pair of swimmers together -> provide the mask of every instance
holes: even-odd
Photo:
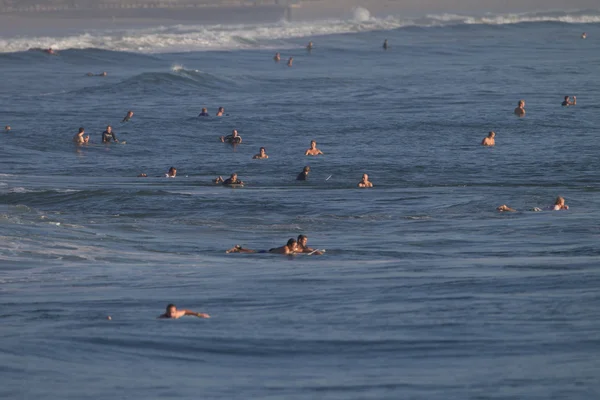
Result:
[[[306,235],[299,235],[297,239],[290,238],[287,243],[283,246],[266,250],[258,250],[246,249],[239,245],[237,245],[225,252],[228,253],[257,253],[262,254],[267,253],[289,255],[307,253],[317,255],[322,255],[324,252],[313,249],[307,246],[308,239]]]
[[[568,210],[569,206],[565,204],[565,200],[562,196],[558,196],[555,201],[554,205],[541,209],[537,207],[533,208],[532,211],[542,211],[546,210],[551,211]],[[504,212],[516,212],[517,210],[507,206],[508,205],[502,205],[497,207],[497,211]]]
[[[115,133],[112,131],[112,127],[109,125],[106,129],[102,134],[102,143],[109,143],[113,141],[117,143],[120,141],[116,137]],[[89,135],[84,137],[85,131],[83,127],[80,127],[78,133],[73,137],[73,141],[78,145],[85,144],[89,144]]]
[[[517,107],[514,111],[514,114],[520,117],[524,117],[526,113],[525,108],[524,110],[525,105],[525,101],[524,100],[520,100]],[[576,97],[577,96],[573,96],[573,100],[571,102],[570,96],[564,96],[564,101],[560,104],[563,106],[573,106],[577,104]]]
[[[219,107],[217,112],[215,116],[219,117],[223,116],[225,112],[224,107]],[[201,113],[197,116],[206,117],[210,116],[210,115],[207,110],[207,108],[202,108]]]

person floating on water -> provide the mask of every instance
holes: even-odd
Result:
[[[78,145],[87,144],[89,141],[89,135],[85,137],[83,136],[85,133],[84,128],[82,127],[80,127],[78,132],[73,138],[73,142],[74,142]]]
[[[46,53],[52,55],[57,55],[57,52],[50,47],[46,50],[43,51]]]
[[[568,210],[569,206],[565,204],[565,200],[562,196],[558,196],[555,201],[554,205],[550,206],[543,209],[536,207],[531,210],[533,211],[551,211]],[[496,210],[502,212],[513,212],[518,211],[506,205],[502,205],[498,207],[497,206]]]
[[[316,147],[316,141],[312,140],[310,144],[310,148],[306,150],[305,155],[306,156],[312,156],[323,155],[323,152]]]
[[[164,319],[178,319],[184,316],[195,316],[201,318],[210,318],[210,315],[205,313],[200,313],[188,310],[178,310],[174,304],[169,304],[166,308],[166,312],[157,318]]]
[[[564,101],[560,104],[563,106],[573,106],[577,104],[576,101],[576,96],[573,96],[573,101],[570,101],[570,96],[564,96]]]
[[[259,153],[254,155],[253,158],[254,159],[268,159],[269,157],[266,153],[266,151],[264,147],[260,147]]]
[[[367,174],[363,174],[361,181],[359,182],[357,186],[360,188],[372,188],[373,186],[372,182],[370,182],[368,178],[369,178]]]
[[[582,32],[581,39],[586,39],[587,37],[587,35],[585,31],[583,34]]]
[[[208,110],[207,112],[207,108],[202,108],[201,113],[197,116],[202,117],[208,117],[209,115]]]
[[[237,129],[233,129],[231,135],[223,136],[220,137],[220,141],[224,143],[228,143],[234,145],[242,143],[242,138],[243,137],[239,136]]]
[[[115,134],[112,130],[112,128],[109,124],[106,129],[102,134],[102,143],[109,143],[112,141],[111,140],[117,143],[119,142]]]
[[[288,60],[287,65],[288,67],[292,67],[293,63],[293,57],[290,57]]]
[[[5,127],[5,131],[7,131],[7,132],[11,130],[11,129],[10,125],[6,125]]]
[[[218,111],[216,115],[218,117],[220,117],[224,115],[225,111],[223,107],[220,107],[219,106]]]
[[[107,72],[103,72],[99,74],[97,74],[97,75],[90,72],[89,71],[86,75],[90,77],[96,76],[101,77],[105,77],[107,76]]]
[[[297,248],[296,252],[299,253],[308,253],[316,255],[322,255],[323,253],[322,251],[316,250],[311,248],[307,246],[308,239],[306,235],[299,235],[297,239]]]
[[[134,114],[133,111],[129,110],[126,115],[122,121],[122,122],[126,122],[130,121]]]
[[[306,48],[309,52],[312,51],[313,47],[313,42],[311,41],[309,41],[308,46],[307,44]]]
[[[384,50],[387,50],[388,48],[388,41],[386,38],[383,43],[383,46],[382,46]]]
[[[303,171],[297,176],[296,180],[305,181],[307,180],[308,175],[310,171],[311,170],[309,166],[305,166],[303,169]]]
[[[486,137],[482,140],[481,145],[486,146],[495,146],[495,133],[496,132],[490,131],[487,137]]]
[[[286,245],[280,247],[274,248],[267,250],[255,250],[243,248],[241,245],[237,245],[230,249],[225,252],[228,253],[270,253],[277,254],[290,255],[294,254],[298,252],[297,242],[294,238],[290,238]]]
[[[524,110],[525,105],[525,101],[524,100],[520,100],[518,103],[518,107],[514,109],[514,114],[520,117],[524,117],[526,113],[525,108]]]
[[[244,182],[238,179],[238,177],[236,173],[232,173],[228,179],[222,180],[224,179],[220,176],[213,181],[217,184],[221,183],[224,185],[238,185],[243,186]]]
[[[147,174],[146,173],[141,173],[136,177],[145,177],[143,178],[147,177]]]
[[[177,174],[177,169],[173,167],[170,167],[170,168],[166,174],[165,175],[166,178],[175,178]]]
[[[280,62],[281,58],[281,56],[279,52],[277,52],[273,58],[276,63]]]

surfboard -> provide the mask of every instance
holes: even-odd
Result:
[[[327,251],[324,249],[316,249],[306,255],[313,255],[317,252],[325,253]]]

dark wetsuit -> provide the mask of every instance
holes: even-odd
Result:
[[[115,135],[114,131],[110,133],[109,133],[106,131],[105,130],[102,134],[102,141],[103,143],[107,143],[111,142],[111,138],[114,142],[118,142],[118,141]]]
[[[198,115],[204,117],[206,116],[210,116],[207,112],[203,112]]]
[[[296,179],[302,181],[308,180],[307,179],[308,173],[304,171],[302,172],[298,175]]]
[[[244,183],[241,180],[237,179],[234,181],[230,178],[227,179],[223,181],[223,185],[232,185],[236,184],[237,185],[241,185]]]

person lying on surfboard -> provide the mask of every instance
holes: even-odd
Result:
[[[234,174],[231,174],[230,178],[223,180],[224,179],[220,176],[213,181],[217,184],[221,183],[224,185],[238,185],[243,186],[244,182],[236,178],[238,177],[236,173],[232,173]]]
[[[184,316],[188,315],[195,316],[201,318],[210,318],[210,315],[205,313],[200,313],[188,310],[178,310],[174,304],[169,304],[166,308],[166,312],[158,317],[158,318],[162,319],[166,318],[167,319],[178,319]]]
[[[225,252],[227,253],[257,253],[261,254],[266,253],[270,253],[287,255],[291,255],[297,253],[299,253],[296,239],[290,238],[286,245],[280,247],[274,248],[267,250],[258,250],[246,249],[239,245],[237,245],[230,249]]]
[[[316,255],[322,255],[323,253],[322,251],[313,249],[307,246],[308,239],[306,235],[299,235],[297,239],[297,252],[300,253],[308,253]]]

